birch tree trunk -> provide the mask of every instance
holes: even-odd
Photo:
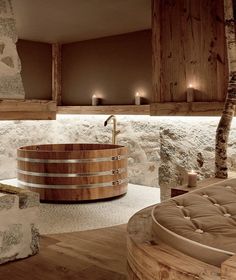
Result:
[[[216,142],[215,165],[215,177],[220,178],[228,178],[227,157],[227,153],[228,141],[230,130],[231,124],[234,114],[236,102],[236,32],[234,16],[233,5],[233,1],[236,1],[236,0],[224,0],[225,29],[226,40],[227,44],[227,49],[229,72],[229,79],[228,83],[227,94],[225,103],[221,118],[217,128],[216,137]]]

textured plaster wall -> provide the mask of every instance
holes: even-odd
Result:
[[[118,143],[129,146],[129,178],[131,183],[156,187],[161,186],[162,199],[168,197],[171,186],[184,183],[186,180],[187,170],[194,169],[198,171],[200,178],[207,177],[213,175],[214,169],[214,149],[215,133],[219,118],[173,117],[123,116],[117,116],[118,122],[118,129],[122,130],[118,138]],[[55,121],[0,121],[0,179],[14,178],[16,175],[16,149],[21,146],[33,144],[46,143],[87,142],[106,143],[110,143],[111,139],[111,124],[104,128],[103,123],[107,116],[77,116],[61,116]],[[229,147],[229,166],[231,170],[236,170],[236,118],[232,125]]]

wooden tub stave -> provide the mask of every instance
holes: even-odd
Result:
[[[100,199],[121,195],[127,192],[127,148],[119,145],[101,144],[50,144],[42,145],[22,147],[17,150],[18,169],[18,173],[17,177],[20,185],[34,191],[40,193],[41,200],[49,200],[66,201]]]
[[[42,164],[36,163],[32,163],[31,162],[30,167],[28,163],[22,161],[18,161],[18,169],[20,170],[32,172],[47,173],[82,173],[97,172],[101,172],[109,170],[118,169],[124,167],[128,168],[127,167],[127,159],[122,159],[124,160],[109,162],[103,162],[102,166],[97,164],[98,163],[87,163],[86,166],[84,164],[78,163],[72,163],[69,165],[59,165],[56,163],[49,163],[51,164],[43,163]]]

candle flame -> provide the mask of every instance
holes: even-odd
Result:
[[[140,96],[139,92],[136,92],[136,97],[139,97]]]
[[[194,87],[193,86],[190,82],[189,87],[190,88]]]
[[[94,95],[93,93],[92,98],[96,98],[97,97],[95,93]]]

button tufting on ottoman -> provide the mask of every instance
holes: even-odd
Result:
[[[154,234],[157,234],[159,239],[179,250],[189,255],[211,264],[218,265],[230,256],[236,254],[236,179],[230,179],[217,184],[212,185],[168,200],[161,203],[154,207],[152,214]],[[179,205],[185,205],[181,208]]]

